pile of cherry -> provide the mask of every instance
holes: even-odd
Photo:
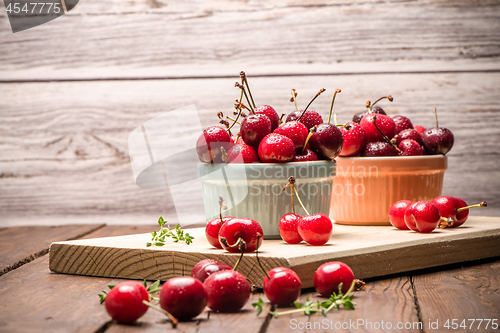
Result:
[[[161,288],[159,298],[159,307],[149,302],[154,298],[152,294],[159,289],[148,292],[144,285],[133,281],[125,281],[113,287],[106,296],[104,302],[106,310],[113,320],[123,323],[132,323],[145,314],[149,307],[161,312],[169,317],[174,328],[178,321],[184,321],[189,320],[197,316],[207,307],[213,311],[225,313],[238,311],[248,302],[251,292],[251,287],[246,277],[237,271],[238,261],[234,268],[211,259],[203,259],[195,265],[190,276],[174,277],[165,282]],[[276,267],[267,272],[263,284],[264,293],[271,303],[280,306],[293,304],[300,295],[302,285],[299,277],[293,270],[283,267]],[[364,283],[355,279],[352,270],[345,264],[341,262],[329,262],[320,266],[316,271],[314,277],[314,287],[320,295],[327,297],[338,291],[346,296],[357,286]]]
[[[241,84],[237,82],[235,86],[241,90],[240,97],[235,104],[234,118],[218,113],[219,122],[226,127],[212,126],[204,130],[197,140],[196,146],[199,160],[206,163],[248,163],[263,162],[267,163],[284,162],[295,162],[333,159],[337,157],[370,156],[405,156],[446,154],[453,147],[454,137],[450,130],[438,126],[436,110],[434,107],[436,127],[428,129],[418,125],[414,126],[408,117],[400,116],[389,117],[381,107],[374,105],[384,99],[393,101],[392,96],[385,96],[372,103],[368,100],[365,111],[355,114],[351,122],[343,124],[330,124],[335,97],[341,90],[336,88],[332,99],[328,121],[324,122],[322,117],[317,111],[307,110],[312,103],[326,89],[321,89],[302,111],[296,103],[297,92],[292,88],[292,100],[297,110],[289,113],[283,123],[284,114],[280,117],[274,108],[268,105],[256,106],[245,73],[240,72]],[[241,125],[237,131],[233,128],[237,124]],[[242,101],[245,96],[246,104]]]
[[[468,218],[470,208],[481,207],[486,207],[488,203],[484,202],[468,206],[465,201],[457,197],[447,196],[440,196],[430,201],[421,201],[415,202],[408,200],[402,200],[398,201],[392,205],[388,213],[390,223],[395,227],[402,230],[411,230],[423,233],[430,233],[438,227],[443,228],[452,228],[461,226]]]

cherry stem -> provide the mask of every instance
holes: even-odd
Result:
[[[263,272],[264,272],[266,276],[269,280],[271,279],[267,272],[263,267],[263,266],[260,261],[258,254],[258,247],[256,250],[256,259],[258,264]],[[257,244],[259,244],[260,238],[260,234],[258,234],[257,237]]]
[[[143,304],[144,304],[149,307],[154,309],[167,316],[170,320],[173,328],[176,328],[177,322],[178,324],[178,319],[171,315],[171,314],[160,307],[147,301],[143,300]]]
[[[368,113],[372,113],[371,106],[371,101],[369,100],[365,103],[365,107],[367,108]]]
[[[240,236],[241,242],[239,244],[239,249],[241,252],[241,254],[234,266],[233,269],[233,271],[236,271],[244,255],[246,248],[246,244],[242,239]]]
[[[376,124],[377,116],[375,116],[372,118],[372,122],[376,128],[383,137],[385,142],[391,145],[394,149],[400,153],[401,153],[401,150],[385,135]]]
[[[387,98],[391,103],[393,101],[393,97],[390,95],[382,97],[381,97],[378,99],[372,104],[371,103],[370,109],[378,102],[382,100]]]
[[[339,94],[341,91],[340,89],[336,89],[333,96],[330,109],[328,120],[328,123],[330,123],[330,121],[331,117],[334,104],[335,98],[338,92]],[[336,124],[335,116],[334,114],[334,121]]]
[[[246,90],[244,85],[242,85],[237,82],[236,81],[235,86],[240,88],[243,92],[246,100],[249,105],[250,109],[250,111],[253,113],[251,114],[255,114],[255,113],[249,98],[248,97]]]
[[[316,131],[317,125],[316,125],[311,128],[305,141],[302,149],[301,154],[303,154],[309,141],[312,136]]]
[[[299,110],[299,109],[296,99],[297,94],[295,90],[296,89],[291,89],[291,91],[292,97],[290,101],[294,103],[297,110],[298,112]]]
[[[219,203],[219,212],[221,223],[221,224],[225,223],[223,222],[222,213],[222,209],[226,210],[228,208],[224,205],[223,204],[224,200],[222,196],[219,196],[218,205]]]
[[[291,195],[293,196],[295,191],[295,194],[300,204],[304,210],[306,214],[306,215],[310,215],[309,213],[302,202],[295,187],[295,179],[292,175],[288,178],[288,182],[290,182],[282,189],[286,189],[288,187],[292,188],[291,189]]]
[[[283,117],[287,114],[283,113],[282,114],[279,120],[279,124],[280,126],[283,122]]]
[[[433,112],[435,117],[436,127],[436,128],[440,127],[438,125],[438,120],[436,107],[434,105],[433,110]]]
[[[235,123],[239,124],[240,125],[242,124],[235,119],[228,116],[226,116],[226,118],[234,122]]]
[[[243,96],[243,91],[241,91],[240,98],[238,102],[238,107],[235,108],[238,112],[235,120],[228,129],[228,132],[236,123],[236,122],[239,118],[242,112],[241,107],[239,107],[243,104],[241,103]]]
[[[456,211],[456,213],[458,213],[462,211],[467,210],[471,208],[482,207],[487,207],[487,203],[486,202],[482,202],[480,203],[460,208],[459,207]]]
[[[242,83],[242,84],[246,85],[247,88],[249,93],[252,104],[255,109],[256,105],[256,103],[255,105],[252,94],[249,86],[248,83],[245,72],[243,71],[240,72],[240,76]]]
[[[440,219],[439,228],[442,229],[452,226],[454,222],[453,221],[453,220],[448,218],[442,217],[440,217]]]
[[[309,107],[319,95],[325,91],[327,90],[323,88],[319,90],[319,91],[313,98],[306,107],[299,118],[298,117],[297,121],[301,121],[300,120],[303,116]]]

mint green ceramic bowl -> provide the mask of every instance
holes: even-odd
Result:
[[[223,216],[230,216],[250,218],[260,223],[263,229],[265,239],[279,239],[279,220],[286,213],[292,212],[291,199],[290,201],[291,192],[289,188],[284,191],[282,189],[288,182],[289,176],[294,176],[296,180],[295,185],[302,201],[310,214],[320,213],[329,214],[332,188],[332,180],[335,174],[335,161],[313,161],[312,162],[266,163],[240,164],[241,163],[216,164],[198,163],[198,176],[202,184],[205,213],[207,222],[219,216],[219,209],[218,200],[221,195],[224,199],[224,204],[228,209],[222,212]],[[306,214],[295,197],[294,199],[295,213],[302,216]]]

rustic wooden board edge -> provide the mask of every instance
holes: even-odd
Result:
[[[378,277],[444,265],[500,256],[500,227],[495,226],[497,218],[481,218],[482,223],[491,222],[487,227],[471,225],[470,229],[451,230],[446,233],[431,235],[418,234],[409,232],[404,234],[411,238],[403,242],[367,247],[343,249],[339,251],[322,252],[323,247],[311,247],[307,253],[306,246],[296,254],[284,254],[287,250],[281,241],[268,241],[259,257],[266,270],[280,266],[294,269],[302,280],[303,289],[313,287],[313,272],[323,263],[330,261],[343,261],[352,268],[357,278],[367,278]],[[136,245],[125,247],[116,246],[116,243],[126,243],[126,237],[144,238],[150,234],[140,234],[100,239],[57,242],[51,245],[49,255],[49,269],[54,272],[71,274],[135,279],[164,280],[181,275],[189,275],[194,265],[201,259],[210,258],[233,266],[240,255],[207,248],[204,243],[189,247],[176,244],[169,248],[141,248]],[[262,287],[264,274],[258,266],[255,253],[245,255],[239,267],[240,271],[244,274],[258,287]],[[281,250],[274,255],[270,250],[274,247],[278,250],[281,245]],[[366,234],[369,229],[355,228]],[[388,230],[383,227],[374,227],[374,230]],[[104,246],[105,240],[111,243]],[[401,231],[394,230],[394,235]]]

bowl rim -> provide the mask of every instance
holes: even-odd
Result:
[[[254,163],[212,163],[199,162],[198,166],[199,165],[208,167],[219,166],[225,165],[225,167],[232,167],[230,166],[239,167],[243,166],[260,167],[272,167],[295,166],[299,166],[303,165],[305,166],[324,165],[322,164],[331,165],[329,164],[335,165],[335,160],[318,160],[316,161],[307,161],[295,162],[273,163],[262,163],[258,162]]]
[[[429,155],[407,156],[384,156],[376,157],[378,156],[370,157],[364,157],[360,156],[352,157],[338,157],[335,159],[348,160],[390,160],[394,159],[398,160],[405,159],[439,159],[447,157],[447,156],[442,154],[438,154],[436,155]]]

